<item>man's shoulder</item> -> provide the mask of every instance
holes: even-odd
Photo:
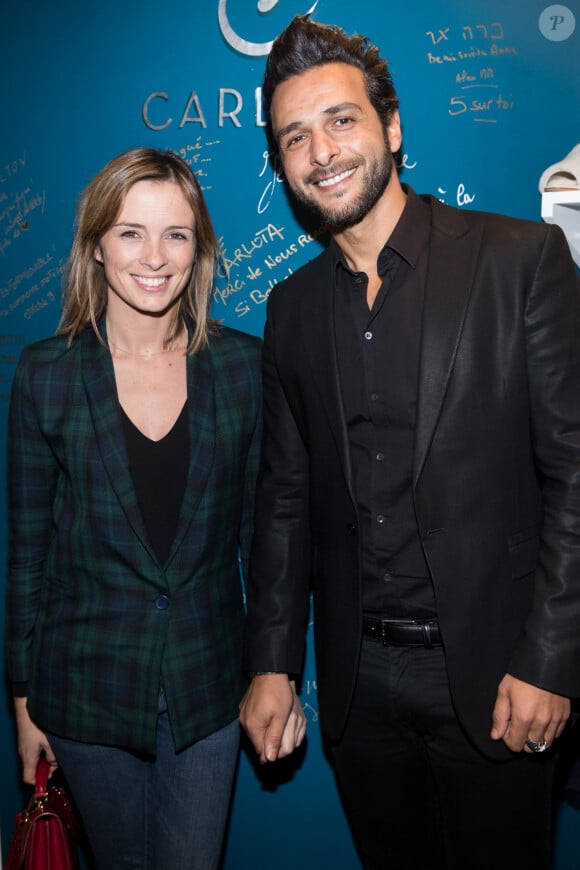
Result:
[[[312,292],[312,286],[319,283],[321,275],[332,266],[332,258],[328,248],[324,248],[319,254],[302,265],[296,271],[289,275],[282,281],[274,286],[271,295],[275,292],[277,297],[283,296],[287,298],[291,294],[295,297],[296,294]]]
[[[544,237],[549,230],[549,226],[540,220],[535,220],[488,211],[473,209],[465,209],[447,204],[428,194],[421,194],[421,199],[429,205],[431,209],[433,227],[452,235],[461,235],[465,230],[479,228],[488,233],[496,234],[508,240],[512,237],[520,238],[527,236]]]

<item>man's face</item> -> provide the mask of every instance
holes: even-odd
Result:
[[[291,188],[298,199],[317,214],[331,231],[338,232],[361,221],[373,208],[387,187],[394,167],[392,152],[396,152],[401,144],[400,122],[396,111],[388,128],[384,128],[366,93],[364,76],[359,69],[344,63],[329,63],[292,77],[277,86],[271,103],[271,120],[286,177]]]

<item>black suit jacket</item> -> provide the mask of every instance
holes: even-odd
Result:
[[[413,493],[420,536],[433,580],[453,699],[464,728],[485,753],[501,758],[508,750],[488,738],[498,684],[505,673],[567,697],[580,695],[580,286],[565,238],[557,227],[488,214],[456,210],[426,196],[433,217],[423,315],[414,454]],[[265,433],[248,601],[246,665],[249,670],[300,671],[311,578],[313,595],[319,707],[323,731],[334,742],[342,735],[354,689],[361,644],[362,598],[357,510],[345,420],[341,404],[333,323],[333,275],[327,251],[271,291],[263,356]]]

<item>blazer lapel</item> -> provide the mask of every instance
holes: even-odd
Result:
[[[137,536],[152,557],[156,558],[149,541],[131,474],[122,426],[113,366],[109,350],[100,344],[90,329],[83,334],[83,355],[82,368],[86,394],[101,458],[108,474],[112,488]],[[188,417],[190,452],[189,471],[177,530],[169,558],[173,555],[191,523],[206,486],[214,458],[216,437],[214,374],[210,351],[206,350],[187,360],[188,395]]]
[[[178,548],[194,517],[208,482],[214,459],[217,440],[221,437],[226,437],[226,433],[216,432],[216,414],[214,382],[215,378],[211,352],[208,348],[187,359],[189,448],[190,452],[189,469],[178,525],[168,561],[170,560]]]
[[[99,450],[113,490],[124,511],[128,521],[143,544],[153,557],[129,466],[129,460],[126,448],[112,360],[108,348],[100,344],[92,330],[87,328],[82,337],[82,373],[86,395]]]
[[[415,432],[414,467],[414,485],[416,485],[424,465],[441,410],[455,361],[475,274],[475,270],[481,239],[481,231],[470,229],[461,213],[441,206],[433,199],[432,204],[432,229],[424,299],[418,393]]]
[[[322,406],[328,418],[331,430],[337,443],[344,474],[351,493],[354,493],[354,481],[351,463],[349,443],[339,376],[334,320],[334,282],[333,259],[327,251],[320,260],[318,277],[312,293],[302,297],[302,320],[304,331],[305,344],[313,379],[316,384]]]

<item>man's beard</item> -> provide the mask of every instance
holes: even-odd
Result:
[[[382,160],[376,159],[367,165],[367,174],[364,180],[363,189],[356,199],[341,206],[337,197],[333,208],[323,206],[302,189],[292,189],[295,195],[299,201],[320,218],[326,229],[332,233],[337,233],[345,230],[359,223],[370,211],[379,200],[387,187],[394,168],[394,160],[387,144]],[[336,165],[332,166],[324,173],[313,173],[307,181],[312,182],[313,177],[321,179],[353,167]]]

